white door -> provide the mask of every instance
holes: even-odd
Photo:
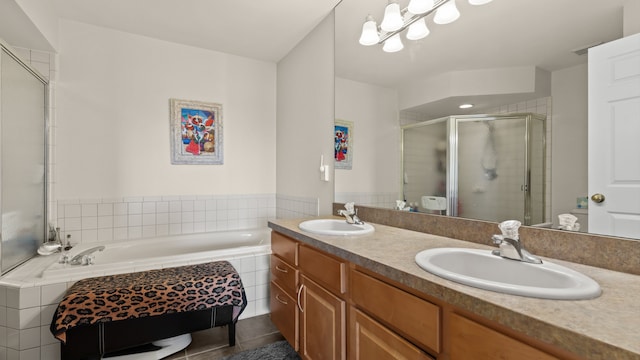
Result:
[[[589,232],[616,236],[640,238],[640,34],[636,34],[589,49],[588,78],[589,105],[588,132],[588,189],[590,198],[589,207]],[[605,199],[599,202],[598,194]]]

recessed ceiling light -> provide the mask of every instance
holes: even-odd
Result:
[[[463,104],[458,107],[461,109],[466,109],[471,108],[475,105],[471,104]]]

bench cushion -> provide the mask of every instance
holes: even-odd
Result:
[[[246,306],[246,295],[239,275],[228,261],[219,261],[201,264],[84,279],[79,281],[69,288],[65,296],[56,309],[51,326],[51,331],[57,339],[66,342],[66,331],[74,327],[90,325],[101,322],[107,322],[199,310],[226,305],[233,305],[233,320],[237,318]]]

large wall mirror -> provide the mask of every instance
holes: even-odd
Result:
[[[405,30],[399,34],[404,47],[398,52],[385,52],[382,45],[362,46],[359,42],[363,25],[369,14],[380,25],[387,0],[343,0],[335,9],[335,24],[336,118],[352,122],[352,166],[350,170],[337,169],[335,175],[335,201],[340,202],[352,201],[364,205],[391,208],[403,197],[403,184],[408,180],[402,170],[402,128],[426,121],[460,115],[530,113],[544,116],[546,130],[545,221],[557,226],[559,214],[567,213],[584,214],[587,210],[580,210],[578,198],[587,196],[587,74],[588,48],[623,37],[624,0],[585,3],[581,0],[556,1],[552,0],[496,0],[484,5],[472,5],[466,0],[456,0],[460,16],[454,23],[439,25],[434,23],[434,13],[424,17],[431,34],[420,40],[407,40]],[[410,0],[399,0],[400,9],[406,9]],[[458,108],[463,103],[474,104],[468,109]]]

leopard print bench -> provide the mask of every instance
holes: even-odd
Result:
[[[69,289],[55,311],[50,329],[56,338],[62,342],[61,353],[63,360],[100,358],[105,355],[161,339],[218,326],[229,325],[229,346],[235,346],[235,323],[247,304],[245,292],[239,275],[227,260],[202,264],[85,279],[77,282]]]

